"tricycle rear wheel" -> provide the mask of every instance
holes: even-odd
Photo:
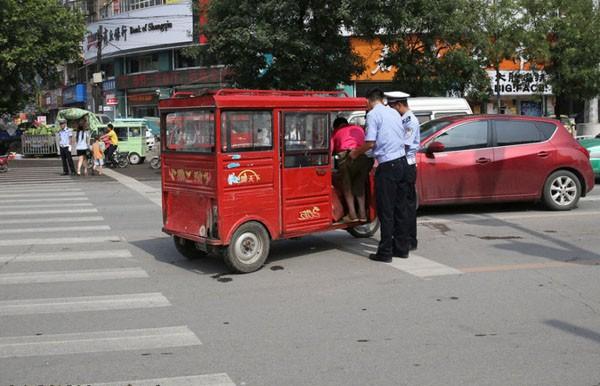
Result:
[[[183,256],[190,260],[202,258],[207,256],[207,253],[198,249],[193,241],[184,239],[174,235],[173,240],[176,248],[179,253]]]
[[[356,238],[370,238],[379,230],[380,224],[378,219],[376,219],[370,223],[355,226],[355,227],[347,229],[350,234]]]
[[[261,268],[264,264],[269,253],[270,245],[270,238],[268,233],[264,227],[258,222],[249,222],[240,226],[234,233],[230,243],[224,251],[224,262],[233,272],[240,273],[246,273],[253,272]]]

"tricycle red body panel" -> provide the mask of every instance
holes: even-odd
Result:
[[[272,239],[295,237],[317,232],[349,227],[333,220],[332,156],[329,141],[332,121],[339,114],[366,109],[366,99],[341,96],[337,93],[236,90],[220,90],[199,96],[174,97],[160,102],[161,119],[162,173],[164,232],[207,245],[227,245],[236,229],[247,221],[257,221],[266,228]],[[209,133],[197,118],[189,118],[196,111],[214,116],[214,133]],[[369,198],[371,220],[375,219],[374,198],[371,184]]]

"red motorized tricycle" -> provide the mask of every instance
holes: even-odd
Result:
[[[331,128],[334,118],[367,108],[366,100],[333,92],[263,91],[223,89],[196,96],[186,94],[160,101],[161,124],[163,211],[164,232],[173,236],[178,251],[189,259],[210,254],[220,255],[232,271],[242,273],[255,271],[263,265],[269,253],[271,240],[290,238],[337,229],[346,229],[356,237],[371,237],[379,227],[375,212],[372,177],[367,188],[368,222],[339,223],[340,201],[332,183],[335,173],[330,147]]]

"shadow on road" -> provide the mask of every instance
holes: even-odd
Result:
[[[360,243],[369,243],[377,246],[377,241],[373,239],[355,239],[345,232],[331,232],[320,236],[307,236],[302,238],[286,240],[277,240],[272,242],[270,253],[267,264],[275,263],[319,253],[338,250],[364,257],[368,257],[368,252],[362,251],[366,248]],[[230,273],[221,258],[212,256],[191,260],[180,255],[175,248],[171,237],[162,237],[146,240],[130,241],[131,244],[141,249],[153,257],[158,261],[185,269],[203,275],[224,275]]]
[[[567,322],[556,320],[547,320],[543,322],[545,324],[571,334],[594,341],[600,344],[600,333],[593,331],[589,329],[573,325]]]

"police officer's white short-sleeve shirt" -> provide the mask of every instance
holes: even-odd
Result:
[[[402,122],[406,135],[406,153],[407,163],[411,165],[416,164],[416,154],[419,149],[420,145],[420,125],[415,115],[409,109],[402,117]]]

